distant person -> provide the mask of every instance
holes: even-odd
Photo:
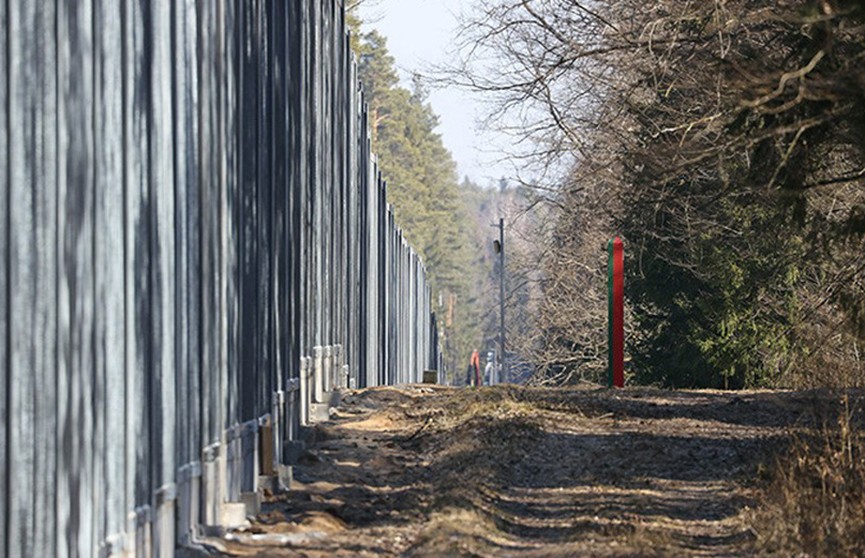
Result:
[[[473,384],[476,386],[482,385],[482,381],[480,364],[480,360],[478,351],[473,351],[471,359],[471,367],[473,370],[475,383]]]
[[[497,383],[494,377],[495,364],[494,363],[494,356],[492,352],[487,353],[487,362],[485,366],[484,373],[484,380],[487,385],[494,385]]]

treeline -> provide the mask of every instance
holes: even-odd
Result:
[[[493,96],[504,118],[520,118],[532,161],[546,168],[565,168],[546,196],[557,217],[538,240],[541,297],[533,335],[523,341],[539,366],[541,378],[565,382],[600,377],[605,363],[605,241],[615,233],[625,238],[629,370],[638,382],[670,386],[729,387],[835,385],[863,385],[862,343],[865,333],[865,9],[860,0],[730,0],[725,2],[521,0],[502,0],[491,5],[465,29],[466,58],[450,77]]]

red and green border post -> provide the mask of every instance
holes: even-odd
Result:
[[[624,387],[624,256],[623,242],[618,236],[608,242],[608,347],[609,351],[608,382],[610,387]]]

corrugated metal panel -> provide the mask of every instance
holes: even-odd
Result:
[[[0,387],[4,391],[0,398],[0,555],[5,556],[11,555],[8,545],[9,505],[11,467],[7,453],[9,445],[8,441],[10,412],[9,401],[11,394],[11,366],[10,349],[8,345],[10,316],[8,310],[0,310]],[[0,273],[0,309],[9,309],[8,287],[8,275],[11,269],[10,253],[8,244],[11,220],[9,209],[9,200],[11,180],[11,171],[8,132],[8,77],[9,67],[0,72],[0,264],[4,265]],[[0,27],[8,33],[13,31],[6,8],[6,2],[0,2]],[[8,63],[7,40],[0,40],[0,63]]]
[[[94,106],[92,2],[86,1],[75,3],[59,3],[57,18],[58,84],[58,236],[59,261],[58,278],[59,300],[58,335],[58,444],[57,487],[58,531],[61,535],[58,556],[93,556],[96,544],[93,527],[99,501],[93,502],[95,488],[93,451],[96,396],[93,379],[94,359],[95,292],[94,247],[96,236],[94,229],[94,143],[93,128]]]
[[[143,552],[151,540],[144,529],[149,518],[152,483],[150,473],[150,392],[148,379],[152,366],[152,317],[150,301],[151,229],[150,214],[152,205],[150,193],[148,151],[149,123],[147,93],[144,87],[149,74],[149,66],[146,56],[146,10],[141,0],[125,0],[122,13],[123,67],[123,159],[125,199],[124,210],[124,294],[125,298],[126,414],[126,534]]]
[[[29,60],[39,52],[38,33],[34,28],[35,7],[10,5],[8,59],[9,65],[9,205],[9,265],[8,276],[10,296],[4,309],[8,314],[9,325],[8,394],[8,420],[4,420],[8,429],[9,462],[7,496],[9,504],[6,525],[9,533],[33,532],[35,521],[31,500],[36,456],[34,442],[37,434],[35,430],[36,412],[33,399],[36,387],[37,348],[28,340],[38,329],[38,281],[40,275],[51,271],[39,269],[38,253],[33,250],[37,237],[43,200],[35,199],[31,189],[38,179],[38,145],[41,141],[41,121],[44,116],[37,104],[40,94],[41,71],[30,73],[28,66],[37,62]],[[9,554],[29,555],[35,552],[36,541],[9,536]]]
[[[99,32],[94,35],[94,95],[95,201],[95,230],[99,240],[94,247],[94,257],[96,302],[94,339],[96,372],[95,381],[99,406],[96,411],[94,497],[103,497],[101,516],[96,516],[96,540],[117,545],[120,541],[116,539],[126,530],[125,521],[127,509],[124,460],[126,449],[125,414],[126,379],[124,277],[124,235],[115,232],[124,230],[123,123],[123,78],[121,5],[111,0],[94,0],[93,25]]]

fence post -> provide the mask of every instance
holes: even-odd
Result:
[[[624,330],[623,326],[624,318],[623,304],[624,292],[624,253],[623,242],[618,236],[608,242],[608,348],[609,352],[608,381],[610,387],[624,387]]]

